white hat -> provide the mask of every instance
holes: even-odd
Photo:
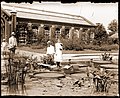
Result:
[[[41,24],[41,27],[44,27],[44,24]]]
[[[12,31],[11,35],[15,35],[14,31],[13,33]]]
[[[71,29],[74,29],[74,27],[71,27]]]
[[[5,39],[2,40],[5,41]]]
[[[47,44],[50,44],[51,42],[52,41],[48,41]]]

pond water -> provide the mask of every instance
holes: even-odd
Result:
[[[64,78],[38,78],[34,77],[32,78],[27,74],[25,82],[25,84],[14,85],[10,86],[6,85],[1,85],[1,95],[4,96],[10,95],[23,96],[86,96],[103,95],[102,93],[100,94],[93,93],[93,85],[90,84],[87,80],[83,87],[75,87],[74,88],[73,83],[80,78],[86,77],[86,67],[83,68],[81,68],[81,73],[73,74],[69,75],[71,74],[66,75]],[[78,60],[83,61],[92,59],[96,60],[100,60],[100,55],[84,55],[76,54],[78,55],[72,54],[66,54],[68,55],[63,54],[63,61],[65,61],[69,59],[73,59],[70,61],[76,61]],[[113,90],[106,94],[109,96],[116,96],[118,93],[118,85],[117,83],[113,85],[112,85]],[[114,55],[114,60],[118,61],[118,55]],[[45,75],[51,75],[48,72],[48,74]],[[49,72],[49,70],[45,70],[47,71]],[[89,86],[90,85],[92,86]]]
[[[51,77],[56,76],[56,73],[49,74],[50,71],[48,70],[44,70],[48,72],[46,73],[47,77],[46,79],[43,72],[43,75],[40,75],[41,76],[43,76],[43,78],[34,77],[30,77],[28,73],[25,80],[25,84],[13,85],[11,87],[6,85],[1,85],[1,95],[4,96],[13,96],[11,95],[16,96],[102,96],[106,95],[111,96],[116,96],[118,93],[118,85],[117,83],[113,85],[112,86],[112,90],[110,90],[110,92],[106,94],[100,93],[94,93],[93,90],[93,84],[86,80],[84,83],[84,85],[80,87],[76,86],[73,85],[74,82],[82,78],[83,78],[87,77],[86,72],[86,68],[84,67],[85,68],[81,68],[81,72],[73,74],[68,74],[64,76],[66,77],[56,78],[47,78],[50,76]],[[38,75],[39,77],[39,73]]]

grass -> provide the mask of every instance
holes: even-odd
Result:
[[[82,51],[68,50],[63,50],[63,54],[79,54],[92,53],[102,53],[106,51],[99,51],[87,49],[85,49]],[[39,53],[44,54],[46,53],[46,48],[42,49],[34,49],[30,47],[22,46],[24,47],[17,47],[18,49],[27,51]],[[119,50],[110,50],[112,51],[108,51],[106,52],[113,53],[118,53]]]

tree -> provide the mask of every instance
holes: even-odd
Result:
[[[94,40],[96,44],[100,45],[105,42],[107,41],[108,36],[104,26],[102,26],[104,25],[100,23],[98,24],[97,25],[97,26],[95,30],[95,35]]]
[[[114,21],[113,19],[109,25],[108,23],[108,29],[112,31],[114,33],[118,31],[118,24],[116,19],[114,19]]]

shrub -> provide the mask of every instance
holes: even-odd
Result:
[[[79,51],[80,51],[84,50],[82,46],[76,46],[75,45],[74,50]]]
[[[34,49],[44,49],[46,47],[43,45],[32,45],[31,48]]]
[[[99,46],[100,45],[94,45],[91,44],[87,45],[83,45],[83,48],[86,49],[90,49],[100,51],[105,51],[118,50],[119,49],[119,45],[116,44],[108,45],[107,44]]]
[[[86,49],[92,49],[93,45],[91,44],[87,45],[83,45],[83,48]]]
[[[109,50],[107,51],[112,50],[118,50],[119,49],[119,45],[115,44],[111,45],[103,45],[101,48],[101,50]]]
[[[63,47],[65,50],[77,50],[75,51],[83,50],[83,47],[78,38],[77,38],[73,40],[67,39],[62,39]]]
[[[81,42],[80,43],[79,38],[77,38],[73,40],[73,49],[77,51],[82,50],[83,50],[83,46]]]
[[[103,46],[103,44],[99,45],[95,44],[93,40],[93,43],[89,44],[85,44],[84,41],[82,41],[80,42],[79,38],[76,38],[72,40],[68,39],[61,39],[61,41],[63,44],[63,49],[66,50],[76,50],[77,51],[87,49],[95,50],[100,51],[105,51],[118,50],[119,49],[119,45],[117,44],[111,44],[113,45],[105,44],[105,42]],[[35,45],[35,44],[30,47],[33,49],[41,49],[45,48],[46,45],[42,43],[38,45]]]
[[[98,45],[94,45],[93,47],[92,45],[92,50],[96,50],[99,51],[101,47]]]
[[[68,50],[73,50],[72,41],[67,39],[62,39],[63,47],[63,49]]]

